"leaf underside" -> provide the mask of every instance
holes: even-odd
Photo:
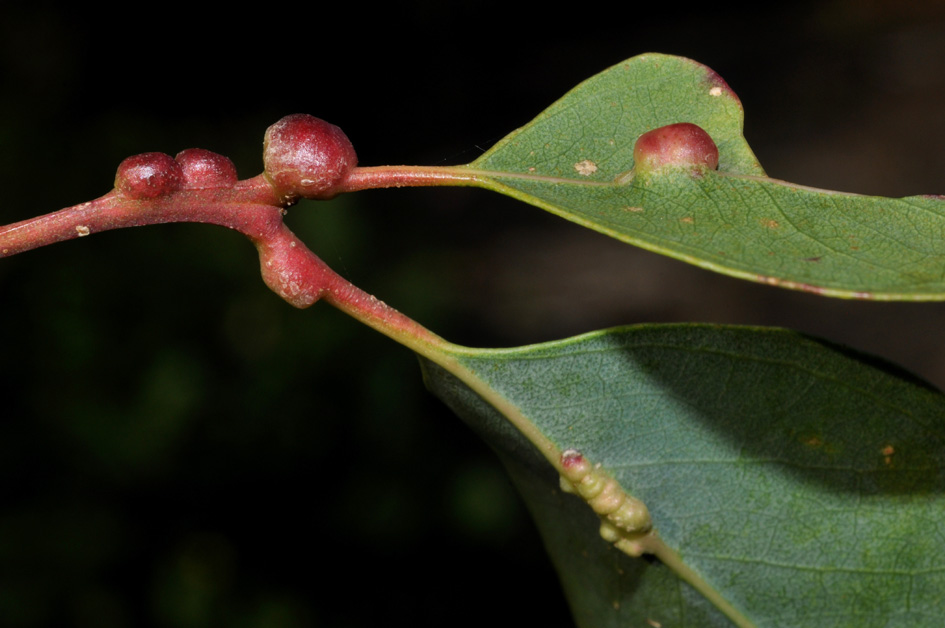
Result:
[[[524,127],[510,134],[468,167],[484,172],[484,185],[621,240],[702,267],[741,278],[837,297],[894,300],[945,300],[945,204],[940,197],[926,196],[892,199],[817,190],[766,177],[743,136],[743,110],[737,97],[714,71],[689,59],[648,53],[627,60],[582,83]],[[720,153],[719,171],[666,168],[645,176],[633,176],[633,145],[645,131],[676,122],[692,122],[704,128],[716,142]]]
[[[938,626],[945,615],[945,463],[945,397],[916,380],[862,356],[788,331],[699,325],[665,325],[614,329],[547,344],[508,350],[470,350],[456,354],[461,364],[514,406],[561,450],[575,448],[613,474],[625,490],[647,503],[659,534],[708,584],[758,626]],[[552,467],[493,407],[442,368],[422,362],[428,387],[487,439],[509,469],[536,518],[580,626],[727,626],[728,620],[662,565],[623,556],[598,536],[596,518],[578,498],[560,492]]]

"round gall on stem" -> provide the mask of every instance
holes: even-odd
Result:
[[[192,148],[180,152],[175,158],[176,162],[181,166],[183,178],[183,188],[188,189],[203,189],[232,187],[238,180],[236,168],[230,159],[222,155],[204,149]]]
[[[642,134],[637,140],[634,147],[634,169],[638,172],[651,172],[666,166],[693,166],[717,169],[719,160],[718,148],[707,132],[697,125],[690,123],[677,123],[654,129]]]
[[[321,298],[327,289],[328,281],[331,271],[280,221],[273,229],[259,237],[252,238],[259,254],[262,277],[267,286],[283,299],[295,307],[300,308],[309,307]]]
[[[316,117],[305,114],[293,114],[285,117],[268,128],[265,134],[263,157],[265,168],[264,175],[279,193],[289,198],[328,199],[338,193],[341,182],[357,164],[357,157],[351,142],[340,128]]]
[[[183,182],[183,173],[180,165],[169,155],[157,152],[149,152],[126,158],[120,164],[117,170],[115,182],[115,188],[124,195],[132,199],[144,200],[170,194],[180,189]]]

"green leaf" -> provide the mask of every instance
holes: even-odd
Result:
[[[757,626],[939,626],[945,608],[945,396],[882,363],[789,331],[697,325],[652,325],[598,332],[563,341],[509,350],[455,350],[460,378],[424,360],[426,384],[493,445],[526,498],[558,568],[579,626],[730,626],[712,604],[726,601]],[[557,473],[549,462],[566,449],[576,449],[616,478],[626,492],[646,502],[659,535],[717,596],[704,597],[675,577],[666,565],[627,557],[597,535],[598,519],[581,499],[558,490]],[[544,445],[533,445],[544,438],[554,446],[551,456]]]
[[[626,242],[712,270],[755,281],[839,297],[908,300],[945,300],[945,204],[940,197],[920,196],[898,199],[864,196],[813,189],[765,177],[742,134],[742,107],[736,96],[715,72],[690,60],[665,55],[649,54],[632,58],[582,83],[527,125],[509,135],[468,167],[478,170],[481,185],[509,195]],[[718,171],[667,167],[644,176],[634,176],[633,145],[642,132],[677,122],[692,122],[704,128],[716,142],[721,157]]]

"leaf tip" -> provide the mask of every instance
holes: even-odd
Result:
[[[703,65],[706,73],[705,83],[707,88],[708,95],[715,98],[723,97],[723,95],[732,100],[741,108],[742,107],[740,99],[724,79],[715,71],[708,67]]]

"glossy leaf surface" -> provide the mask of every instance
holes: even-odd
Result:
[[[945,533],[945,396],[885,365],[788,331],[729,327],[682,325],[623,328],[532,347],[497,351],[472,350],[457,356],[462,364],[562,450],[574,448],[615,476],[625,490],[646,502],[658,533],[711,587],[758,626],[936,626],[945,614]],[[647,620],[666,626],[725,626],[729,622],[664,566],[623,556],[597,535],[597,518],[580,499],[560,492],[552,466],[485,400],[443,369],[424,362],[428,386],[491,443],[510,470],[535,515],[569,595],[579,625],[586,627],[644,625]]]
[[[527,125],[506,137],[469,167],[482,171],[485,185],[622,240],[706,268],[742,278],[839,297],[908,300],[945,300],[945,201],[932,195],[890,199],[812,189],[766,177],[742,135],[742,107],[737,97],[715,72],[690,60],[665,55],[649,54],[632,58],[582,83]],[[668,168],[644,176],[634,172],[633,144],[646,131],[677,122],[693,122],[706,130],[718,145],[720,159],[718,171]]]

